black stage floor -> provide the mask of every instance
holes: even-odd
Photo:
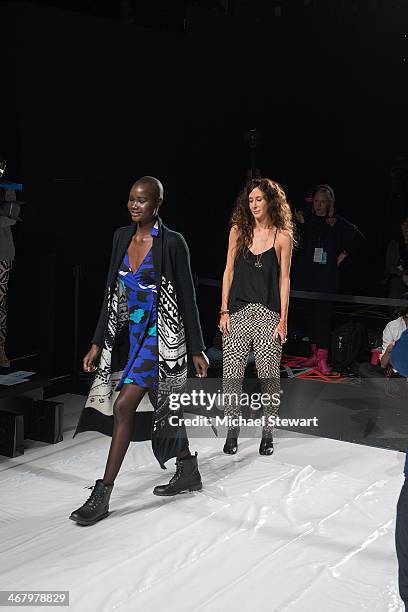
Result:
[[[285,423],[281,428],[289,431],[377,447],[405,452],[408,445],[408,385],[405,379],[392,380],[388,388],[385,379],[375,379],[345,378],[338,382],[327,383],[320,380],[295,378],[281,378],[281,387],[282,391],[279,415],[280,419],[312,419],[316,417],[317,426],[311,425],[306,427]],[[248,392],[261,391],[257,379],[250,374],[245,380],[244,389]],[[243,416],[257,418],[263,413],[259,410],[253,411],[243,409]],[[210,377],[215,378],[220,375],[220,370],[211,369],[209,373]],[[211,414],[220,414],[215,409]],[[222,385],[222,379],[217,379]]]
[[[319,426],[305,429],[299,427],[293,428],[294,431],[356,443],[402,451],[406,450],[408,442],[408,386],[405,380],[393,380],[388,390],[384,379],[361,379],[355,378],[332,384],[312,380],[282,379],[283,393],[279,416],[290,418],[298,417],[305,418],[317,417]]]

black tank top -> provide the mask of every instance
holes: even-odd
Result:
[[[229,303],[228,307],[231,314],[239,310],[249,303],[258,303],[262,304],[271,310],[280,314],[281,307],[280,300],[279,278],[280,268],[274,245],[276,239],[277,229],[276,231],[273,246],[269,249],[261,254],[255,255],[247,248],[236,257],[234,268],[234,274],[229,297]]]

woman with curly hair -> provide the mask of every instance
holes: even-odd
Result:
[[[271,455],[273,451],[273,423],[279,403],[281,346],[286,341],[289,294],[289,279],[293,241],[293,235],[291,211],[284,191],[278,183],[267,178],[252,179],[238,196],[232,216],[226,265],[223,277],[219,327],[223,334],[223,375],[225,387],[225,415],[228,420],[228,432],[223,451],[227,454],[236,454],[238,446],[240,408],[229,401],[241,388],[249,351],[253,345],[256,366],[263,393],[267,393],[270,400],[269,405],[264,405],[262,438],[259,450],[261,455]]]

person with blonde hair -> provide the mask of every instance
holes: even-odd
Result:
[[[259,450],[261,455],[271,455],[273,451],[273,421],[280,403],[276,399],[280,389],[280,363],[283,343],[286,342],[289,295],[289,278],[293,241],[292,216],[285,192],[277,182],[267,178],[259,178],[249,181],[238,197],[232,214],[226,265],[223,277],[219,327],[223,334],[223,374],[226,403],[225,414],[228,420],[228,432],[223,451],[227,454],[236,454],[238,447],[239,427],[236,422],[241,413],[240,408],[228,399],[240,393],[249,351],[253,348],[257,372],[263,392],[271,398],[269,405],[264,405],[262,438]]]
[[[335,212],[335,199],[334,190],[327,184],[320,184],[313,189],[312,208],[311,214],[306,217],[299,209],[295,213],[300,244],[300,250],[295,262],[292,284],[294,290],[337,294],[339,285],[339,267],[353,249],[353,242],[355,237],[359,232],[356,226],[346,220]],[[325,375],[330,374],[331,370],[328,357],[330,341],[332,303],[327,300],[307,299],[304,307],[306,328],[310,335],[312,356],[304,361],[303,365],[316,368]]]

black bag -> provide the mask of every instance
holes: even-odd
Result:
[[[357,370],[356,363],[363,361],[369,361],[368,336],[366,329],[361,323],[351,320],[335,329],[332,333],[331,342],[330,362],[333,369],[341,373],[349,368]]]

